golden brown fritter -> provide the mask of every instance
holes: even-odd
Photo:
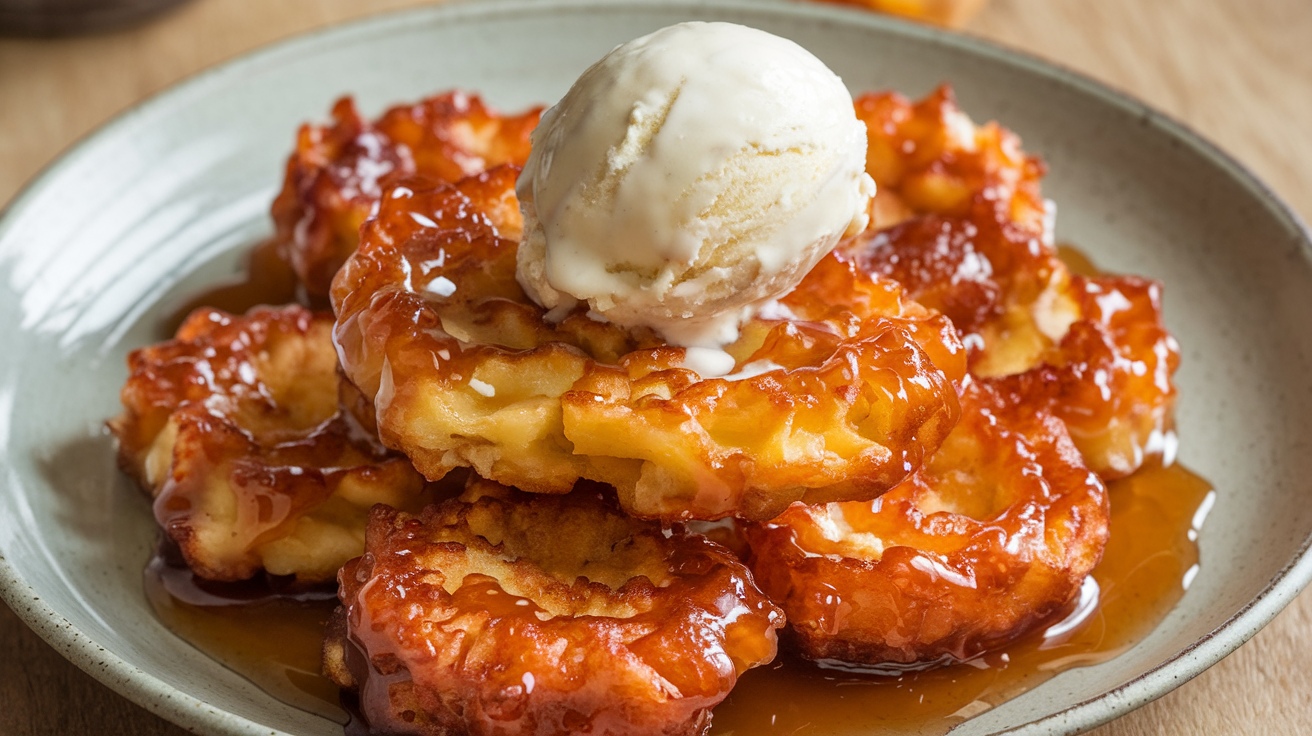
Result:
[[[1106,478],[1125,476],[1162,449],[1161,439],[1170,427],[1175,391],[1170,379],[1178,362],[1178,351],[1161,318],[1160,285],[1136,278],[1087,278],[1071,274],[1052,243],[1050,214],[1038,191],[1043,164],[1021,152],[1018,138],[995,124],[976,126],[957,109],[949,90],[944,88],[917,104],[891,94],[864,96],[856,105],[870,132],[869,169],[881,188],[876,208],[877,226],[846,247],[863,268],[902,283],[911,297],[947,315],[963,335],[973,376],[1007,383],[1006,392],[1021,391],[1065,421],[1090,466]]]
[[[451,186],[399,186],[383,196],[378,215],[363,228],[360,248],[338,275],[332,294],[345,373],[376,404],[382,441],[406,453],[428,478],[438,478],[455,467],[471,467],[484,477],[534,492],[565,493],[582,477],[612,484],[627,512],[644,517],[714,519],[732,515],[766,520],[799,499],[814,503],[872,498],[903,480],[940,442],[957,418],[955,380],[964,373],[964,353],[948,320],[905,298],[896,283],[866,274],[842,254],[829,256],[771,313],[749,322],[729,351],[737,361],[737,376],[705,379],[686,366],[686,349],[663,345],[649,330],[632,332],[591,319],[581,307],[566,315],[549,315],[525,296],[515,279],[516,243],[497,222],[510,193],[511,177],[495,179],[495,172]]]
[[[726,550],[698,536],[626,517],[598,487],[583,487],[563,497],[525,494],[477,480],[465,495],[411,515],[377,506],[370,518],[365,556],[349,562],[339,577],[341,603],[325,647],[325,669],[341,686],[358,690],[361,709],[372,731],[405,734],[700,734],[709,722],[709,710],[725,697],[745,670],[773,659],[782,615],[755,587],[745,567]]]
[[[979,201],[996,203],[1006,220],[1031,233],[1042,233],[1046,208],[1038,187],[1046,168],[1040,159],[1023,153],[1018,136],[995,123],[978,126],[958,108],[951,88],[945,85],[924,99],[914,103],[894,92],[864,94],[855,100],[856,116],[866,124],[868,136],[867,170],[877,183],[882,203],[876,204],[876,230],[919,215],[966,216]]]
[[[1107,479],[1125,477],[1141,467],[1147,458],[1161,455],[1172,426],[1176,390],[1171,379],[1179,363],[1178,344],[1162,323],[1161,284],[1132,276],[1072,277],[1072,291],[1079,300],[1081,319],[1073,323],[1060,341],[1044,353],[1038,366],[1017,374],[985,379],[1005,393],[1017,395],[1028,406],[1048,410],[1063,420],[1090,466]]]
[[[302,125],[295,149],[287,163],[283,187],[272,207],[279,253],[295,270],[307,295],[316,300],[326,298],[333,275],[357,245],[359,230],[389,183],[416,175],[448,183],[502,164],[522,165],[529,153],[529,135],[538,122],[539,108],[506,117],[485,105],[478,96],[451,91],[414,104],[392,107],[373,122],[363,119],[349,96],[338,101],[332,109],[333,122],[330,126]]]
[[[865,95],[856,101],[857,116],[866,123],[869,136],[867,167],[879,187],[874,226],[849,246],[864,268],[901,282],[913,298],[947,315],[961,333],[971,353],[971,372],[977,375],[1005,375],[1034,367],[1041,352],[1059,339],[1078,314],[1069,289],[1069,274],[1048,238],[1048,211],[1038,187],[1045,168],[1038,159],[1023,154],[1017,136],[995,124],[977,126],[958,109],[949,88],[944,87],[915,105],[897,94]]]
[[[1108,535],[1109,509],[1104,484],[1082,462],[1061,421],[973,381],[962,396],[963,419],[921,473],[872,502],[792,507],[777,519],[744,528],[751,548],[750,565],[762,589],[786,611],[791,637],[804,657],[867,664],[912,664],[965,659],[1003,645],[1064,615],[1102,554]]]
[[[242,317],[210,309],[197,310],[182,324],[175,339],[134,351],[128,358],[130,374],[121,394],[125,412],[109,423],[119,441],[119,464],[153,496],[155,517],[198,577],[214,580],[246,580],[263,570],[307,582],[330,581],[341,564],[362,551],[366,513],[375,502],[414,509],[431,499],[423,479],[406,460],[389,453],[347,413],[339,410],[335,352],[330,339],[332,318],[297,307],[257,309]]]

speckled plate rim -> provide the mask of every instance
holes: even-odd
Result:
[[[222,63],[183,80],[123,112],[67,148],[59,157],[28,182],[0,212],[0,238],[4,237],[28,202],[59,183],[62,173],[76,166],[91,150],[135,124],[136,119],[181,104],[255,68],[298,56],[304,49],[343,37],[383,35],[420,17],[456,23],[522,14],[553,15],[606,12],[653,6],[750,12],[823,20],[895,33],[925,43],[952,47],[1054,80],[1156,127],[1220,169],[1255,195],[1269,213],[1295,234],[1293,245],[1312,258],[1312,232],[1296,213],[1246,167],[1188,127],[1127,94],[1058,64],[978,38],[861,11],[818,4],[781,2],[765,5],[753,0],[451,0],[439,6],[396,11],[306,32]],[[1002,733],[1024,735],[1072,733],[1095,727],[1166,694],[1230,654],[1267,624],[1312,581],[1312,533],[1310,529],[1295,555],[1247,605],[1209,633],[1158,666],[1108,692],[1041,719],[1009,729]],[[26,624],[68,660],[115,691],[152,712],[189,730],[238,735],[280,735],[276,730],[215,707],[104,649],[39,596],[0,550],[0,596]],[[11,471],[0,484],[4,493],[17,482]]]

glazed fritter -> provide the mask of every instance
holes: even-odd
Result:
[[[806,658],[873,665],[903,665],[961,661],[1004,645],[1067,614],[1085,578],[1101,558],[1108,535],[1109,511],[1106,488],[1084,464],[1060,420],[973,381],[963,394],[963,419],[921,473],[872,502],[792,507],[777,519],[743,529],[750,546],[750,565],[762,589],[787,612],[791,640]]]
[[[522,165],[529,153],[529,135],[537,124],[540,107],[515,115],[503,115],[486,106],[478,96],[452,91],[412,104],[390,108],[373,122],[362,118],[350,97],[340,99],[332,109],[333,124],[325,126],[306,124],[299,131],[295,150],[287,162],[283,188],[272,206],[278,254],[294,269],[308,298],[325,299],[334,274],[356,247],[361,224],[371,215],[384,189],[397,180],[415,175],[449,183],[503,164]]]
[[[153,498],[156,519],[198,577],[226,581],[247,579],[262,571],[308,583],[331,580],[344,562],[362,552],[366,514],[376,502],[415,510],[431,499],[423,479],[405,459],[388,452],[350,413],[339,409],[339,381],[331,338],[332,317],[294,307],[257,309],[242,317],[204,308],[191,314],[174,339],[135,351],[128,358],[130,373],[121,395],[125,411],[109,424],[119,441],[119,463]]]
[[[948,88],[943,88],[915,105],[895,94],[867,95],[856,102],[870,135],[868,168],[880,187],[875,215],[877,225],[847,247],[864,269],[899,281],[913,298],[950,317],[970,352],[970,372],[980,378],[1005,383],[1004,392],[1023,391],[1034,403],[1064,419],[1089,465],[1107,479],[1128,475],[1163,448],[1162,438],[1170,429],[1175,396],[1172,376],[1178,363],[1178,347],[1161,320],[1160,284],[1133,277],[1077,277],[1060,259],[1052,237],[1053,204],[1043,202],[1038,189],[1044,166],[1022,153],[1018,138],[995,124],[976,126],[958,110]]]
[[[434,735],[461,734],[701,734],[709,724],[711,708],[724,698],[745,670],[773,659],[782,615],[755,587],[748,572],[728,551],[700,537],[624,516],[600,487],[585,486],[563,497],[526,494],[477,480],[464,495],[412,515],[377,506],[370,518],[365,556],[349,562],[339,577],[341,602],[325,645],[325,671],[343,687],[358,690],[361,710],[373,732]]]
[[[1072,324],[1060,341],[1044,352],[1037,366],[1022,373],[985,379],[1005,393],[1015,395],[1028,406],[1049,411],[1062,419],[1089,464],[1107,480],[1129,476],[1148,460],[1167,452],[1167,436],[1173,428],[1173,410],[1177,393],[1172,377],[1179,364],[1178,344],[1162,323],[1161,284],[1133,276],[1071,277],[1071,284],[1083,317]]]
[[[375,402],[382,441],[408,455],[428,478],[439,478],[455,467],[471,467],[481,476],[534,492],[565,493],[582,477],[611,484],[628,514],[651,518],[771,518],[792,503],[869,499],[899,483],[934,451],[957,418],[956,380],[964,374],[964,352],[948,320],[908,299],[893,281],[871,276],[841,253],[824,258],[792,294],[743,327],[741,339],[726,348],[737,363],[730,377],[706,378],[690,368],[688,349],[665,346],[648,330],[629,331],[592,319],[582,307],[566,314],[548,314],[526,297],[515,278],[517,243],[500,224],[514,178],[495,171],[448,186],[399,186],[384,195],[377,214],[362,230],[360,248],[337,275],[332,296],[338,321],[335,333],[347,377]]]

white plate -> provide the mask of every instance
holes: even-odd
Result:
[[[1157,630],[1134,649],[1105,664],[1073,670],[961,726],[959,734],[1067,732],[1087,728],[1163,694],[1234,649],[1270,619],[1312,576],[1309,546],[1312,415],[1312,245],[1297,218],[1240,166],[1173,122],[1082,77],[990,45],[931,29],[820,5],[695,0],[525,0],[449,5],[381,17],[291,40],[203,74],[121,116],[69,152],[24,192],[0,221],[0,438],[0,594],[23,618],[67,657],[126,696],[192,730],[225,734],[340,733],[340,726],[283,705],[173,636],[156,621],[142,593],[141,572],[156,537],[148,506],[114,467],[113,448],[101,422],[117,412],[126,351],[154,339],[160,318],[203,285],[234,272],[240,252],[270,230],[267,211],[298,123],[322,116],[337,95],[352,92],[367,112],[454,86],[479,91],[504,110],[556,99],[587,64],[618,43],[682,19],[720,19],[744,23],[794,38],[829,62],[855,92],[892,87],[917,96],[949,80],[972,117],[1003,120],[1052,165],[1044,192],[1059,203],[1058,237],[1080,244],[1101,266],[1158,277],[1167,284],[1167,319],[1183,345],[1179,420],[1183,461],[1216,484],[1220,497],[1201,538],[1202,567],[1187,594]]]

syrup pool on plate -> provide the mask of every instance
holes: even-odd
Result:
[[[166,547],[152,559],[145,572],[145,593],[157,616],[172,631],[215,660],[243,676],[280,701],[309,712],[343,723],[348,719],[339,704],[338,687],[321,674],[320,657],[324,626],[337,601],[332,587],[294,593],[276,591],[266,581],[246,583],[212,583],[194,578],[175,551]]]
[[[1128,478],[1110,483],[1111,536],[1102,561],[1084,588],[1080,604],[1068,619],[1002,650],[963,663],[921,671],[876,675],[821,668],[783,655],[772,664],[746,673],[728,699],[716,709],[711,734],[805,734],[847,730],[896,734],[937,734],[1068,669],[1106,661],[1142,640],[1177,603],[1198,569],[1197,533],[1214,495],[1208,482],[1178,465],[1145,468]],[[257,591],[254,586],[198,584],[187,571],[158,556],[146,570],[146,590],[157,615],[176,634],[285,703],[345,723],[337,688],[318,673],[323,625],[336,603],[330,591],[286,595]]]
[[[1150,633],[1178,601],[1198,568],[1197,529],[1211,504],[1211,484],[1178,465],[1144,468],[1131,477],[1110,483],[1111,508],[1110,537],[1103,559],[1083,588],[1080,604],[1069,618],[1001,650],[963,663],[920,671],[874,675],[819,668],[782,657],[770,666],[747,673],[726,701],[716,709],[712,734],[798,734],[846,731],[892,734],[938,734],[1070,668],[1104,662],[1134,645]]]

